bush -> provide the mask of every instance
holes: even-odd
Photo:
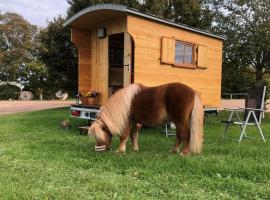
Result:
[[[0,100],[6,100],[13,99],[17,100],[19,97],[20,93],[20,89],[18,87],[10,85],[3,85],[5,86],[0,86]]]

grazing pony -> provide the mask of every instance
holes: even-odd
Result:
[[[172,151],[175,152],[179,152],[179,146],[183,141],[183,146],[181,154],[200,153],[202,149],[203,137],[203,118],[204,116],[203,107],[200,99],[193,89],[181,83],[171,83],[154,87],[148,87],[134,83],[118,91],[110,97],[107,103],[102,107],[97,119],[91,126],[88,134],[94,136],[96,141],[95,150],[98,151],[103,151],[108,149],[110,145],[112,136],[120,136],[120,143],[118,148],[118,152],[126,152],[126,143],[129,136],[131,138],[133,150],[138,150],[138,143],[137,141],[139,129],[144,125],[154,127],[161,125],[170,121],[174,123],[176,127],[176,141]]]

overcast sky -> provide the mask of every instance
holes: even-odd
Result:
[[[44,27],[46,26],[46,20],[51,20],[59,15],[65,15],[68,7],[66,0],[0,0],[0,9],[1,13],[8,12],[15,12],[23,16],[26,20],[32,24]]]

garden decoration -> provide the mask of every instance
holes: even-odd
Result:
[[[57,91],[55,95],[58,99],[62,100],[66,100],[68,97],[68,93],[63,90],[58,90],[60,91]]]
[[[33,99],[33,94],[29,91],[23,91],[20,93],[19,100],[28,101]]]
[[[71,127],[70,121],[67,119],[65,119],[60,122],[60,127],[64,129],[70,129]]]
[[[147,87],[140,84],[132,84],[118,91],[110,97],[108,101],[101,109],[96,121],[90,126],[88,134],[95,137],[95,147],[96,151],[103,151],[108,149],[111,142],[112,136],[120,136],[120,143],[118,148],[118,152],[126,152],[126,144],[129,135],[131,139],[133,150],[138,150],[138,127],[134,125],[140,124],[148,126],[155,127],[170,121],[174,123],[176,127],[176,142],[172,149],[172,152],[179,152],[179,147],[181,143],[183,143],[183,147],[181,151],[181,155],[185,155],[191,153],[199,153],[202,151],[203,135],[203,119],[204,115],[203,106],[200,99],[193,89],[183,84],[177,83],[172,83],[154,87]]]

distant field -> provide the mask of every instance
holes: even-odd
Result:
[[[95,153],[94,148],[94,139],[80,135],[76,127],[85,121],[71,119],[72,129],[66,130],[59,128],[60,121],[69,117],[68,107],[42,111],[0,116],[0,199],[142,199],[270,199],[270,114],[267,113],[262,127],[267,141],[266,145],[258,140],[246,140],[239,144],[235,142],[221,139],[220,134],[223,127],[219,121],[225,118],[227,113],[221,112],[218,117],[212,115],[206,119],[204,152],[200,155],[183,157],[169,152],[174,142],[174,136],[167,138],[161,133],[161,129],[143,129],[139,137],[140,152],[136,153],[131,151],[129,142],[128,151],[125,155],[115,153],[119,138],[114,138],[112,149],[104,153]],[[233,133],[236,138],[240,128],[233,128]],[[251,128],[250,135],[257,136],[255,129]]]

